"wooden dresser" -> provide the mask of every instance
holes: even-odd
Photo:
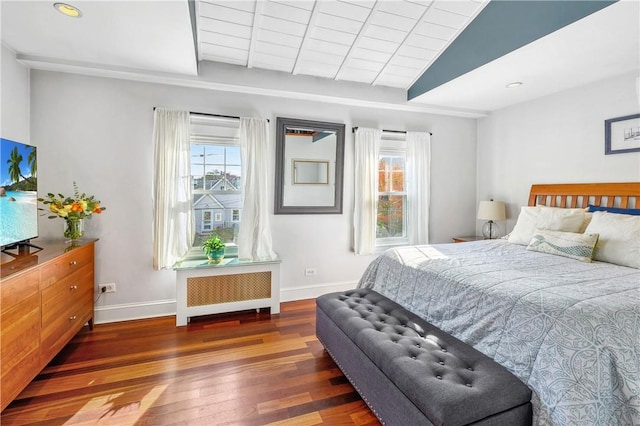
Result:
[[[47,241],[37,240],[36,244],[44,249],[13,255],[2,254],[0,272],[0,317],[1,411],[5,408],[72,338],[87,322],[93,329],[94,302],[94,240],[83,240],[73,248],[61,241]]]

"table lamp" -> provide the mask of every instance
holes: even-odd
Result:
[[[505,203],[491,199],[490,201],[481,201],[478,210],[477,219],[482,220],[488,220],[482,227],[482,234],[487,239],[495,239],[499,237],[499,229],[498,224],[493,221],[505,220],[506,216]]]

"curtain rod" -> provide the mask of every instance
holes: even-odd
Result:
[[[389,133],[399,133],[406,134],[407,132],[408,131],[390,130],[384,129],[381,131]],[[352,133],[356,133],[355,132],[358,128],[358,126],[352,128]],[[431,135],[433,135],[433,133],[431,132],[427,132]]]
[[[222,118],[235,119],[239,120],[241,118],[238,116],[234,116],[218,114],[208,113],[197,112],[189,111],[189,114],[198,115],[208,116]],[[270,122],[270,119],[266,119],[267,122]],[[152,108],[155,112],[156,108],[156,107]]]

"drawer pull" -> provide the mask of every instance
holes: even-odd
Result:
[[[71,285],[70,287],[70,291],[74,291],[78,289],[78,286],[76,285]]]
[[[75,315],[72,316],[68,319],[71,321],[72,321],[76,320],[77,316]]]
[[[77,265],[77,261],[75,260],[73,260],[68,263],[72,266],[73,266]]]

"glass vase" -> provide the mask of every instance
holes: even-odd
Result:
[[[77,218],[65,218],[64,232],[63,234],[67,241],[68,242],[74,243],[84,235],[84,223],[83,219]]]

